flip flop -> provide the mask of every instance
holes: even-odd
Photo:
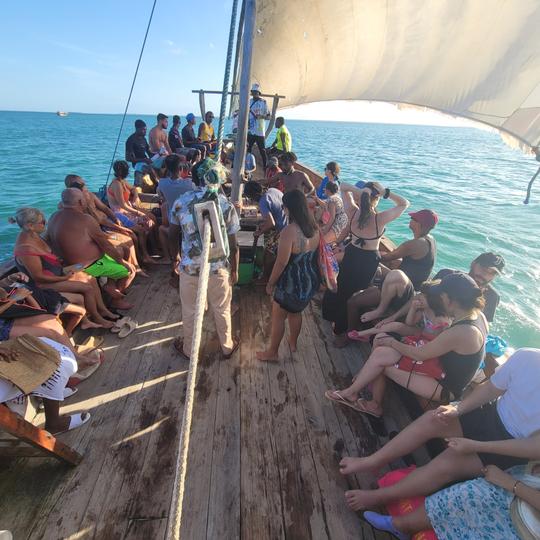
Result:
[[[344,405],[356,411],[357,412],[370,415],[376,418],[380,418],[381,416],[374,413],[369,410],[365,405],[365,399],[357,399],[354,403],[346,399],[337,391],[326,391],[324,395],[328,399],[333,402],[339,404]]]
[[[102,364],[105,359],[105,354],[103,349],[96,349],[91,353],[96,353],[99,355],[98,362],[87,367],[79,371],[69,378],[68,383],[69,386],[72,387],[77,385],[84,380],[88,378],[96,372]]]
[[[90,413],[86,412],[81,413],[77,413],[70,416],[70,422],[69,427],[65,430],[53,433],[55,436],[77,428],[83,425],[89,421],[91,417]]]
[[[368,343],[370,340],[370,336],[361,335],[357,335],[360,333],[356,330],[352,330],[347,333],[348,338],[351,340]]]
[[[75,388],[65,387],[63,391],[63,395],[64,399],[66,399],[74,395],[78,390],[79,389]]]
[[[104,342],[104,336],[99,336],[91,335],[81,344],[75,347],[77,353],[82,355],[87,354],[93,351],[101,346]]]
[[[109,330],[113,333],[120,333],[124,327],[126,325],[132,321],[132,320],[129,316],[125,316],[121,318],[120,318],[115,321],[114,326]]]
[[[231,358],[239,347],[240,345],[240,340],[236,338],[236,339],[233,340],[233,348],[229,353],[225,354],[223,354],[223,358],[227,360]]]
[[[130,319],[125,323],[124,324],[118,333],[118,337],[120,338],[124,338],[131,334],[138,326],[138,323],[135,321]]]

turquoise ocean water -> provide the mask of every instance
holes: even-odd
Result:
[[[301,161],[321,172],[327,161],[337,160],[342,168],[342,180],[376,179],[409,199],[413,210],[430,207],[440,215],[440,222],[434,232],[439,248],[436,268],[448,267],[467,270],[471,260],[482,251],[493,250],[503,255],[507,262],[507,271],[495,284],[503,299],[491,331],[506,338],[514,346],[540,346],[540,239],[540,183],[533,193],[532,203],[527,206],[522,204],[527,183],[539,164],[534,159],[506,146],[497,134],[470,128],[458,128],[308,121],[289,121],[288,125],[294,138],[294,149]],[[105,181],[121,119],[121,115],[97,115],[75,114],[62,118],[50,113],[0,112],[0,156],[0,260],[10,256],[17,229],[6,221],[20,205],[37,206],[48,214],[55,210],[66,173],[75,173],[84,177],[92,189],[98,189]],[[398,243],[410,237],[407,218],[403,217],[388,228],[388,235]],[[127,119],[119,148],[119,157],[123,157],[125,139],[132,131],[133,122],[138,116],[131,115]],[[154,117],[141,116],[151,128]]]

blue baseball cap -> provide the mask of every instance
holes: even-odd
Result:
[[[195,115],[192,113],[190,113],[186,115],[186,120],[189,122],[195,119]]]

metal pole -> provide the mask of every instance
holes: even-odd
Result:
[[[251,69],[253,45],[255,32],[256,12],[256,0],[246,0],[245,9],[245,16],[243,38],[242,63],[240,81],[240,100],[239,105],[238,128],[236,139],[234,161],[232,173],[232,202],[238,202],[240,197],[240,187],[244,171],[245,163],[248,122],[251,75]]]
[[[231,62],[232,64],[232,57],[236,24],[236,20],[238,0],[233,0],[229,34],[229,38],[223,86],[220,111],[217,143],[216,156],[217,160],[220,160],[221,152],[223,143],[224,121],[226,113],[226,109],[229,85]]]

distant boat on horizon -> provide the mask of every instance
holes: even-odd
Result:
[[[69,115],[69,112],[61,111],[57,111],[57,116],[64,117]]]

